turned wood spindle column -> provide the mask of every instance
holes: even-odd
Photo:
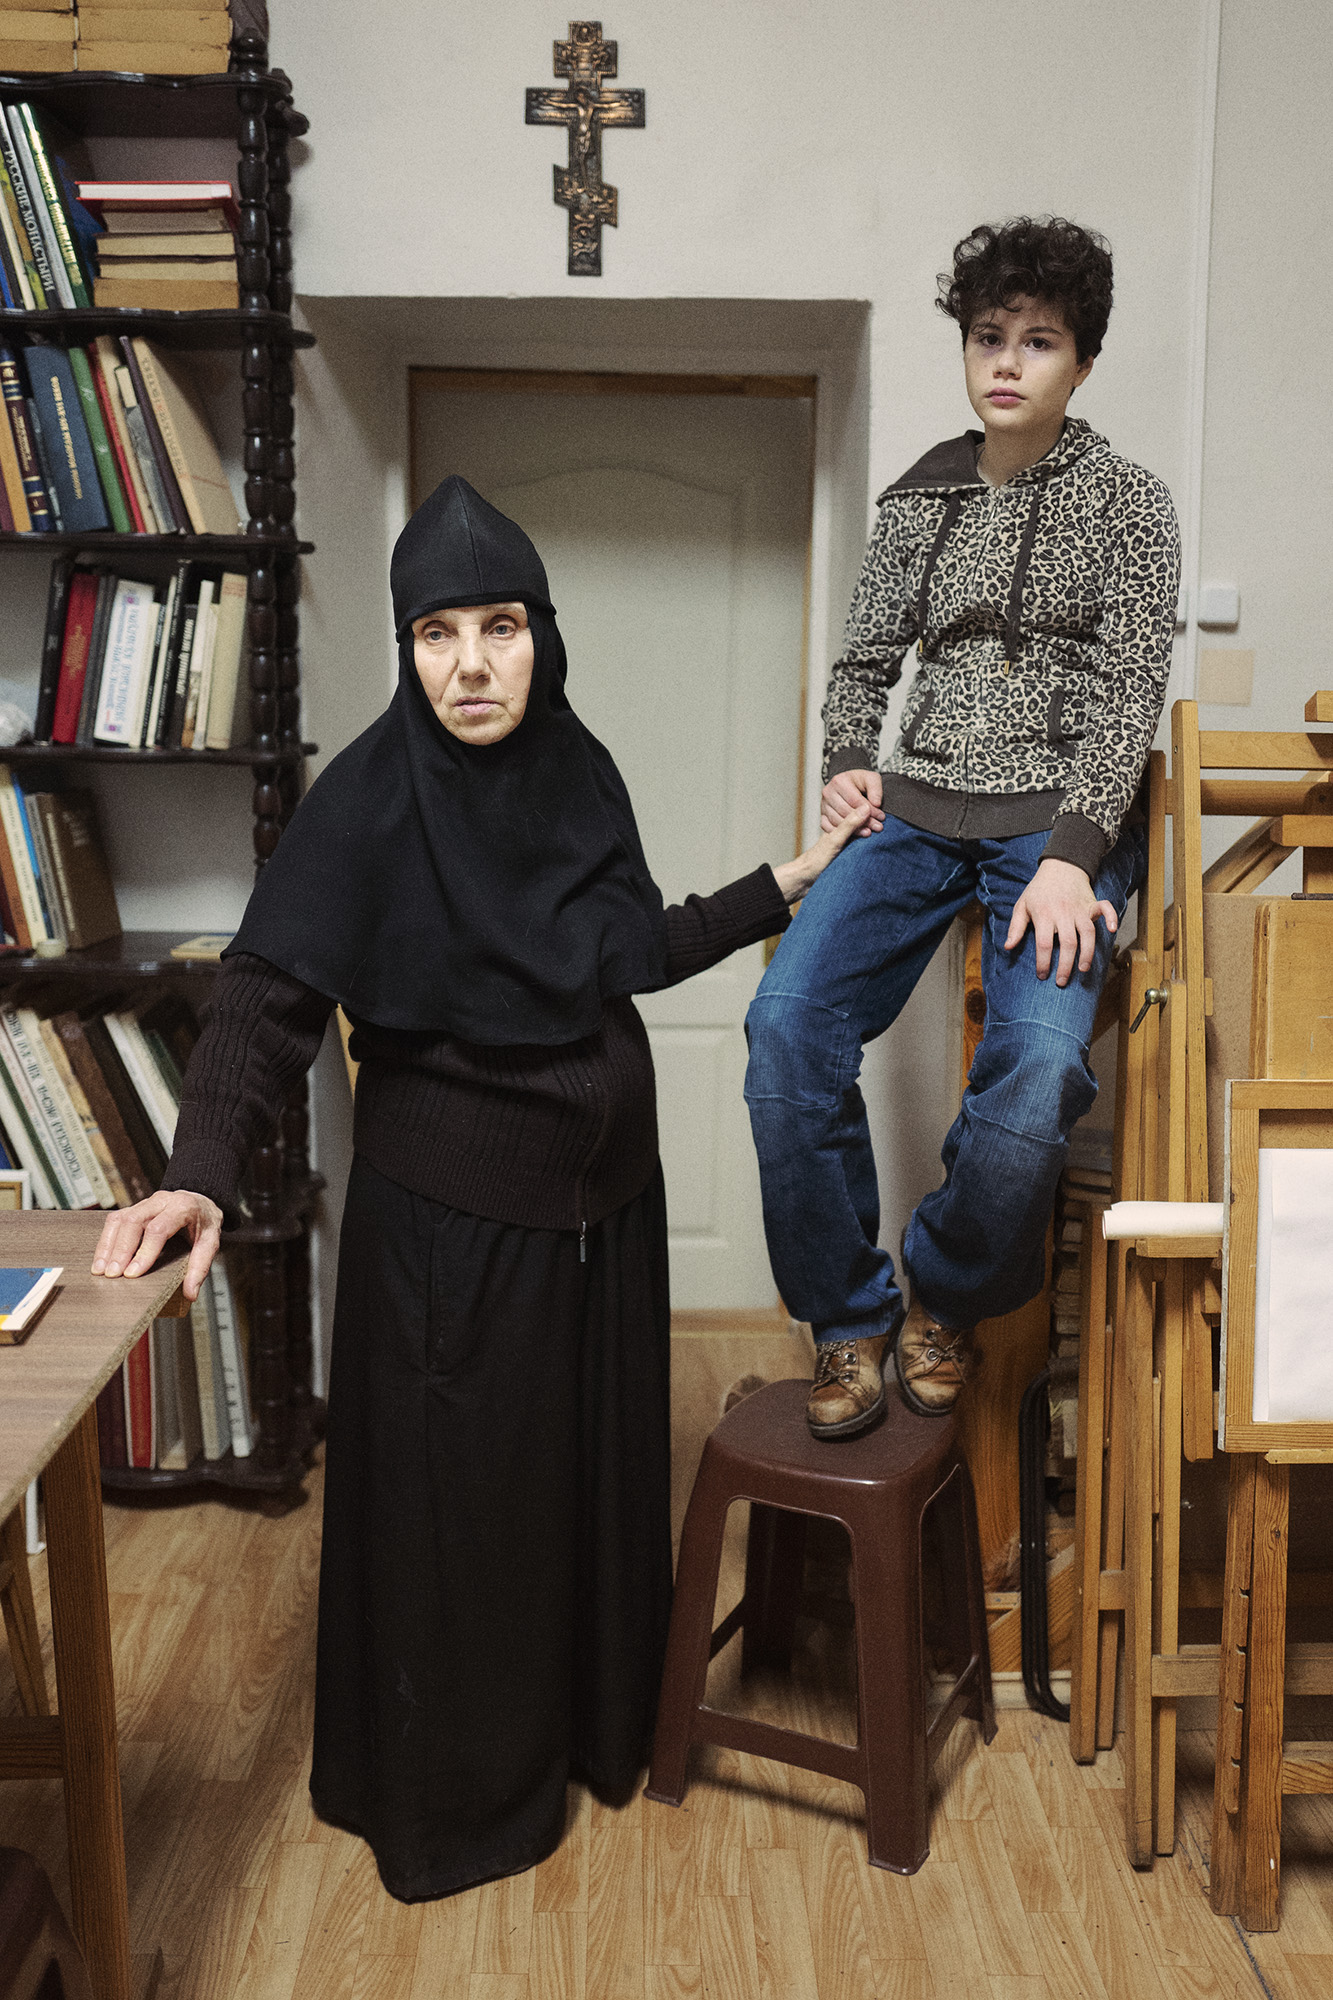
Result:
[[[241,37],[235,51],[241,74],[256,77],[255,87],[240,86],[237,93],[239,119],[237,185],[241,221],[237,236],[238,279],[242,311],[265,311],[269,308],[268,113],[272,91],[257,80],[268,68],[263,44],[254,36]]]

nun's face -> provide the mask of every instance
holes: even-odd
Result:
[[[499,605],[455,607],[429,613],[413,622],[415,667],[432,707],[444,727],[461,740],[476,746],[499,742],[516,728],[526,710],[534,661],[534,648],[526,608],[520,602]]]

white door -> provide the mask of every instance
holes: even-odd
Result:
[[[583,721],[611,750],[628,786],[650,866],[668,904],[705,892],[793,851],[800,746],[803,601],[809,518],[811,405],[805,400],[758,397],[460,391],[423,370],[414,391],[414,504],[450,473],[459,473],[529,532],[545,563],[569,659],[568,696]],[[764,1243],[757,1174],[742,1095],[745,1011],[763,969],[763,947],[757,944],[681,986],[640,1000],[654,1055],[669,1215],[673,1304],[694,1309],[769,1309],[776,1297]]]

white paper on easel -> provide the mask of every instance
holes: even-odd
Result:
[[[1333,1149],[1260,1148],[1259,1155],[1259,1197],[1256,1290],[1254,1421],[1333,1422]]]

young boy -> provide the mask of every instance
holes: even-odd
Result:
[[[1163,482],[1122,457],[1066,407],[1099,353],[1112,302],[1112,261],[1104,240],[1063,218],[980,226],[958,245],[937,303],[961,327],[968,398],[985,428],[938,445],[883,493],[825,707],[823,827],[868,799],[872,820],[809,894],[749,1009],[747,1095],[760,1165],[770,1257],[787,1308],[813,1325],[819,1361],[806,1415],[816,1437],[852,1437],[880,1419],[889,1349],[905,1401],[924,1415],[951,1411],[972,1370],[975,1322],[1011,1311],[1040,1289],[1045,1231],[1070,1129],[1096,1096],[1087,1047],[1116,927],[1143,869],[1143,839],[1130,811],[1165,696],[1179,583],[1179,533]],[[943,1145],[944,1183],[917,1205],[903,1240],[913,1302],[906,1316],[891,1257],[878,1243],[879,1200],[865,1108],[857,1083],[862,1047],[893,1022],[956,915],[976,897],[984,907],[985,1030],[959,1114]],[[897,744],[881,774],[876,751],[887,699],[912,644],[920,657]]]

